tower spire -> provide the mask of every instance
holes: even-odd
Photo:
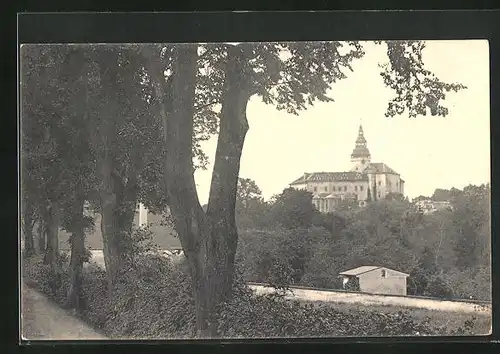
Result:
[[[351,155],[351,160],[354,164],[353,170],[362,172],[370,161],[370,153],[367,147],[367,142],[364,136],[363,128],[360,122],[357,138],[355,142],[355,147]]]

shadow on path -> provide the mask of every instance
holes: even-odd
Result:
[[[23,283],[22,286],[21,325],[23,340],[78,340],[101,339],[107,339],[106,337],[98,333],[68,311],[63,309],[49,299],[44,295]]]

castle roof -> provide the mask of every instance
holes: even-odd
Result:
[[[351,171],[347,172],[322,172],[306,173],[302,176],[294,181],[289,185],[303,184],[309,182],[326,182],[355,181],[368,181],[368,176],[363,173]]]
[[[370,163],[364,171],[366,173],[387,174],[391,174],[400,175],[397,172],[384,163]]]
[[[352,171],[344,172],[321,172],[305,173],[290,184],[290,186],[307,184],[309,182],[340,182],[344,181],[347,182],[368,181],[368,174],[391,174],[399,176],[397,172],[384,163],[369,163],[367,167],[361,172]],[[365,157],[369,159],[370,155],[368,148],[366,146],[366,140],[364,136],[362,126],[360,125],[355,147],[351,156],[353,158]],[[401,183],[405,183],[402,179]]]

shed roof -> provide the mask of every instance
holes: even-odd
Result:
[[[339,273],[339,275],[354,276],[356,276],[369,272],[379,269],[386,269],[397,272],[403,275],[408,276],[409,276],[409,274],[398,271],[384,267],[378,266],[361,266],[356,268],[352,269]]]

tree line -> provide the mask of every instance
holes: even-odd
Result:
[[[20,49],[21,93],[21,220],[26,256],[41,251],[56,280],[60,271],[58,263],[58,232],[61,227],[71,233],[71,284],[68,294],[68,307],[80,307],[82,265],[86,257],[84,236],[94,222],[86,212],[86,205],[100,214],[109,298],[113,299],[114,287],[124,272],[136,204],[140,202],[160,214],[168,208],[187,259],[192,280],[198,333],[205,336],[217,336],[216,307],[231,298],[238,238],[236,220],[236,199],[240,160],[248,124],[245,108],[250,98],[256,96],[279,109],[296,114],[319,101],[333,101],[327,94],[334,83],[347,78],[352,62],[363,58],[364,50],[360,42],[282,42],[280,43],[95,45],[23,45]],[[421,61],[426,42],[412,41],[376,42],[387,47],[388,60],[381,68],[382,83],[394,90],[394,96],[388,104],[387,116],[406,114],[410,117],[428,114],[446,116],[449,110],[441,104],[447,92],[464,89],[463,84],[443,82],[427,69]],[[207,159],[199,143],[218,133],[218,140],[208,205],[202,209],[196,192],[194,170],[206,167]],[[33,229],[37,222],[42,228],[40,247],[35,249]]]
[[[390,194],[384,199],[369,203],[366,207],[361,208],[355,203],[344,203],[334,213],[324,214],[315,209],[310,192],[288,188],[267,202],[263,201],[255,182],[242,179],[238,195],[237,220],[241,235],[239,257],[246,280],[285,285],[297,285],[338,289],[343,287],[338,274],[343,271],[365,265],[385,266],[409,274],[407,294],[451,298],[491,300],[491,275],[490,184],[470,185],[461,190],[454,188],[450,191],[437,189],[434,195],[447,195],[452,208],[438,211],[431,214],[423,214],[416,205],[399,194]],[[253,195],[249,201],[246,195]]]

